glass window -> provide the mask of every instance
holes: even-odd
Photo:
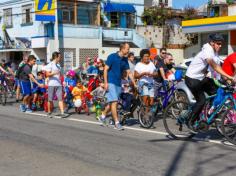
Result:
[[[71,2],[61,2],[59,5],[59,21],[65,24],[73,24],[74,22],[74,4]]]
[[[113,12],[111,13],[110,13],[111,27],[119,27],[120,25],[120,17],[118,12]]]
[[[3,22],[6,26],[7,27],[12,27],[13,26],[12,21],[12,9],[10,8],[8,9],[4,9],[3,12]]]
[[[78,24],[89,25],[97,25],[97,20],[98,8],[98,4],[94,3],[78,3],[77,12],[77,22]]]
[[[33,23],[32,16],[32,5],[31,4],[29,5],[22,6],[22,24],[26,24]]]

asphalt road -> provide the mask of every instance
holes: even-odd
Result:
[[[111,128],[99,126],[93,118],[82,115],[75,115],[67,119],[50,119],[45,117],[30,114],[20,113],[15,105],[0,107],[0,176],[111,176],[188,176],[218,176],[235,175],[236,169],[236,147],[222,144],[218,144],[196,140],[188,141],[175,141],[171,140],[161,133],[158,133],[159,128],[150,131],[142,131],[137,125],[129,129],[122,131],[117,131]],[[156,131],[157,133],[151,132]]]

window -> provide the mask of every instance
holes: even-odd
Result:
[[[119,27],[120,25],[120,17],[118,12],[113,12],[111,13],[110,13],[111,27]]]
[[[74,4],[69,2],[61,2],[59,5],[59,21],[65,24],[74,24]]]
[[[10,8],[8,9],[4,9],[3,12],[3,22],[6,26],[7,27],[12,27],[13,26],[12,19],[12,9]]]
[[[89,25],[97,25],[98,23],[97,19],[98,17],[97,18],[98,10],[98,4],[94,3],[78,3],[77,14],[77,22],[78,24]]]
[[[130,13],[127,13],[127,17],[126,15],[127,19],[126,22],[127,20],[127,28],[135,28],[135,15]]]
[[[29,5],[22,6],[22,24],[32,24],[33,23],[32,16],[32,5],[31,4]]]

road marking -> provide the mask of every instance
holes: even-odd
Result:
[[[144,132],[148,133],[157,134],[165,136],[168,136],[168,133],[159,131],[156,131],[144,129],[139,128],[129,127],[124,126],[125,129],[127,129],[135,131]],[[234,146],[234,145],[226,141],[218,140],[207,139],[195,137],[193,137],[194,140],[206,142],[211,143],[225,145],[225,144],[230,146]],[[90,124],[100,125],[102,123],[92,121],[79,119],[71,118],[63,118],[66,120],[78,122]],[[47,115],[46,114],[34,113],[25,113],[29,115],[34,115],[43,117],[47,117]],[[52,117],[55,118],[59,119],[59,117],[54,117],[56,116]]]

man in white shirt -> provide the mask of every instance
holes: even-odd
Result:
[[[195,121],[199,119],[199,116],[201,112],[206,100],[205,97],[204,92],[208,93],[210,95],[215,94],[217,89],[212,79],[206,77],[209,66],[210,67],[215,71],[221,75],[224,76],[230,80],[234,80],[232,79],[234,78],[225,73],[222,69],[214,60],[222,45],[223,40],[224,40],[222,35],[218,34],[213,34],[209,35],[209,43],[206,43],[202,48],[202,49],[195,57],[188,68],[186,74],[186,78],[185,80],[186,84],[191,91],[194,96],[195,100],[196,98],[196,103],[192,111],[190,125],[193,125]]]
[[[51,113],[51,105],[53,101],[54,96],[56,95],[59,102],[59,106],[61,113],[61,114],[57,115],[63,118],[67,117],[69,115],[64,113],[64,104],[62,96],[63,89],[62,89],[61,74],[61,66],[60,68],[61,54],[58,52],[54,52],[52,55],[52,59],[50,63],[45,67],[46,72],[46,76],[49,77],[48,86],[48,116],[51,117],[52,117]]]

